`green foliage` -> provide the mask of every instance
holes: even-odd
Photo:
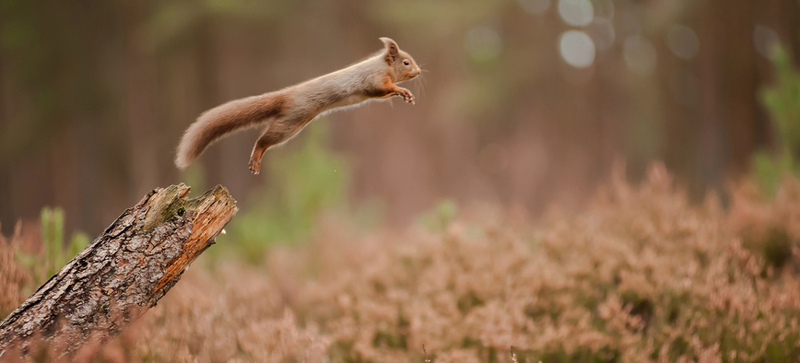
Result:
[[[454,221],[458,213],[458,205],[452,200],[443,200],[431,210],[423,214],[419,217],[418,222],[432,232],[443,232],[452,221]]]
[[[27,269],[34,272],[34,285],[38,286],[44,282],[59,270],[76,255],[82,251],[89,243],[89,237],[85,234],[81,232],[73,234],[67,245],[64,244],[64,213],[62,209],[58,208],[44,207],[41,212],[40,219],[42,248],[41,255],[28,254],[20,251],[16,256],[17,260]]]
[[[348,169],[343,159],[324,146],[327,133],[325,123],[320,122],[307,129],[308,137],[300,149],[269,160],[268,168],[269,182],[264,184],[264,188],[256,192],[250,199],[251,209],[237,216],[235,222],[230,226],[231,238],[242,248],[247,256],[258,258],[268,246],[277,242],[297,243],[306,239],[310,235],[320,211],[340,208],[344,208],[344,193],[346,189]]]
[[[56,208],[52,208],[44,207],[40,214],[40,223],[45,262],[57,262],[61,259],[63,247],[63,229],[64,215],[63,210]]]
[[[781,47],[776,47],[773,53],[772,61],[776,72],[776,84],[762,90],[761,99],[772,117],[774,124],[778,146],[777,152],[767,152],[763,151],[755,154],[752,161],[755,178],[766,193],[773,195],[781,179],[788,175],[800,175],[800,163],[798,163],[798,155],[800,151],[800,73],[792,67],[792,62],[788,53]]]

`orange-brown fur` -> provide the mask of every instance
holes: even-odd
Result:
[[[263,154],[270,148],[287,141],[301,131],[304,127],[321,113],[339,108],[358,104],[371,99],[383,99],[400,95],[406,102],[414,104],[414,97],[410,91],[395,84],[416,77],[421,70],[410,55],[400,50],[396,43],[388,38],[380,38],[386,47],[382,52],[365,60],[340,70],[281,90],[231,101],[204,112],[185,132],[179,145],[175,162],[179,168],[185,168],[212,143],[233,132],[251,127],[266,126],[253,148],[249,165],[251,172],[258,175]]]

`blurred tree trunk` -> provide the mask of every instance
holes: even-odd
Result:
[[[208,16],[199,20],[194,32],[194,50],[196,62],[197,77],[199,85],[198,95],[203,112],[226,101],[221,99],[219,92],[220,85],[218,81],[219,71],[216,55],[219,50],[214,41],[214,30],[212,21]],[[219,175],[213,175],[221,170],[226,170],[223,166],[225,162],[221,149],[229,145],[222,143],[216,147],[207,151],[204,160],[206,167],[204,180],[215,180],[228,186],[228,175]],[[245,164],[237,160],[241,165]]]
[[[800,24],[800,3],[796,0],[773,0],[770,5],[767,16],[761,20],[765,23],[774,18],[783,44],[793,56],[794,64],[800,66],[800,30],[798,27]]]
[[[755,147],[758,137],[755,126],[759,110],[758,102],[754,91],[757,87],[757,70],[754,64],[756,54],[753,41],[754,18],[747,15],[754,12],[759,5],[754,3],[741,1],[735,2],[716,0],[705,3],[700,12],[698,33],[701,43],[701,47],[698,57],[698,72],[700,87],[700,115],[701,121],[699,143],[699,179],[706,185],[720,187],[727,172],[740,170]]]
[[[191,262],[210,246],[238,209],[226,189],[219,186],[194,199],[187,200],[188,186],[181,184],[153,191],[135,206],[127,210],[100,236],[52,277],[0,324],[0,361],[18,355],[26,356],[41,348],[46,348],[63,357],[70,357],[83,348],[89,350],[96,349],[118,334],[130,323],[156,304],[178,281]],[[45,343],[44,347],[37,347],[37,343]]]
[[[672,146],[665,158],[670,167],[689,181],[693,196],[702,197],[708,187],[720,187],[726,177],[735,177],[747,171],[752,153],[771,142],[770,120],[759,98],[759,89],[771,79],[772,67],[768,59],[756,51],[754,33],[756,26],[764,25],[774,29],[780,36],[782,45],[793,54],[797,54],[798,44],[797,22],[800,17],[800,4],[794,0],[769,0],[764,2],[728,1],[716,0],[692,5],[691,11],[674,20],[678,23],[685,23],[697,31],[700,43],[698,57],[692,61],[681,60],[676,57],[662,57],[665,66],[659,68],[662,88],[670,90],[673,97],[666,97],[664,111],[666,118],[667,144]]]
[[[136,177],[131,178],[133,195],[137,195],[157,184],[158,174],[158,158],[161,150],[155,146],[160,145],[158,141],[163,133],[158,131],[156,109],[158,94],[158,88],[154,55],[146,50],[143,27],[147,3],[136,1],[125,3],[126,10],[124,19],[125,45],[124,63],[125,67],[124,109],[128,143],[128,174]]]

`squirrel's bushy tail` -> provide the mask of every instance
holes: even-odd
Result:
[[[175,163],[178,168],[184,169],[200,155],[209,145],[234,132],[250,127],[254,127],[283,113],[286,101],[283,95],[276,93],[269,93],[261,95],[249,97],[228,102],[205,112],[186,130],[178,147]]]

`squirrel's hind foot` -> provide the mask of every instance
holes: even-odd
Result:
[[[252,174],[257,175],[260,173],[260,166],[261,162],[262,161],[258,160],[251,159],[249,163],[249,170],[250,170]]]

